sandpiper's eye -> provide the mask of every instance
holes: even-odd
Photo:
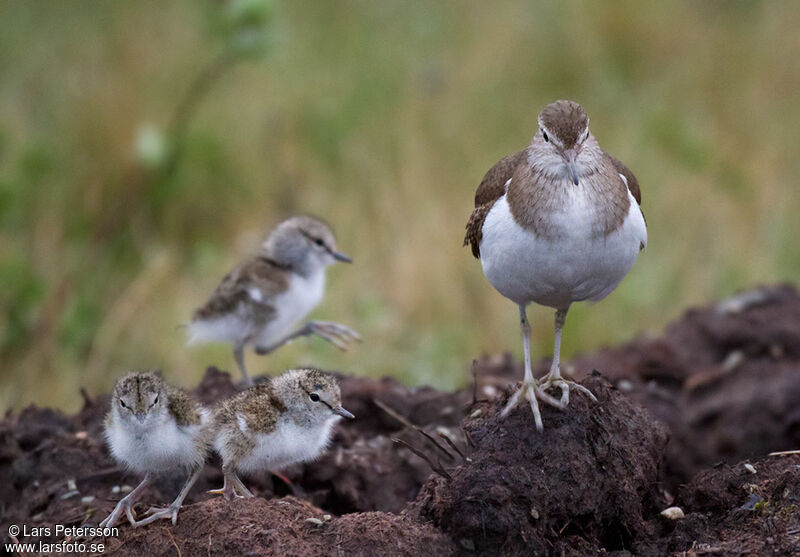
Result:
[[[324,245],[324,241],[320,238],[316,238],[314,242],[317,246],[322,246]]]
[[[309,395],[310,400],[314,402],[318,402],[320,399],[319,395],[316,393],[311,392]]]
[[[120,405],[124,408],[127,408],[127,406],[123,400],[121,398],[119,401]]]
[[[152,404],[149,406],[151,407],[155,406],[158,403],[159,399],[159,395],[157,395],[154,400]]]
[[[545,141],[548,142],[549,142],[549,140],[548,136],[544,130],[542,130],[542,134]]]

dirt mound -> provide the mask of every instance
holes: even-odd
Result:
[[[177,546],[184,555],[327,556],[331,555],[370,556],[378,555],[397,556],[427,555],[444,556],[453,554],[455,549],[451,541],[443,534],[430,526],[410,520],[405,517],[381,512],[374,512],[334,517],[307,503],[289,496],[278,500],[253,499],[228,502],[219,497],[183,509],[178,525],[166,527],[129,529],[122,540],[111,542],[110,549],[118,556],[175,556]]]
[[[337,429],[331,448],[320,460],[283,471],[292,484],[266,474],[247,479],[258,499],[229,505],[205,493],[223,483],[217,462],[212,459],[187,499],[176,527],[166,522],[138,530],[123,526],[119,538],[105,540],[119,553],[182,554],[242,555],[319,554],[494,554],[500,552],[581,555],[602,550],[618,555],[721,554],[800,555],[799,497],[800,457],[765,457],[770,450],[800,449],[800,296],[790,286],[752,291],[709,307],[689,311],[658,337],[641,337],[628,344],[587,355],[563,366],[580,378],[597,368],[604,376],[584,379],[600,400],[598,405],[575,393],[566,413],[544,407],[545,432],[536,434],[530,412],[522,407],[502,421],[496,415],[512,384],[522,377],[521,367],[508,356],[485,357],[473,365],[478,379],[464,390],[448,393],[425,387],[408,388],[391,379],[340,377],[345,404],[358,418]],[[10,524],[33,526],[97,524],[139,478],[120,469],[108,455],[101,428],[109,397],[84,394],[85,406],[76,416],[34,406],[0,420],[0,531],[5,535]],[[193,393],[211,405],[238,391],[229,374],[211,367]],[[149,487],[136,511],[171,501],[184,478],[165,477]],[[657,514],[668,504],[680,505],[687,516],[670,522]],[[757,473],[735,462],[750,459]],[[543,360],[536,367],[541,374],[550,363]]]
[[[434,477],[426,484],[417,501],[421,515],[431,520],[467,549],[506,555],[522,553],[545,554],[576,545],[601,547],[611,550],[629,548],[636,537],[645,532],[645,518],[663,508],[662,497],[656,488],[659,466],[667,440],[665,430],[653,421],[644,410],[633,404],[596,374],[583,383],[599,398],[597,403],[579,394],[574,394],[567,412],[544,408],[545,431],[536,435],[532,414],[526,405],[517,408],[506,418],[499,417],[505,399],[479,405],[480,416],[466,420],[465,429],[473,447],[466,462],[449,472],[450,478]]]

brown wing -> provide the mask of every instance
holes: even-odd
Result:
[[[641,194],[639,184],[637,179],[630,169],[619,160],[608,153],[604,152],[612,162],[617,172],[625,177],[629,190],[640,206],[641,204]]]
[[[504,195],[506,182],[512,177],[517,166],[524,161],[527,150],[523,150],[502,159],[491,168],[484,176],[475,194],[475,207],[466,226],[466,233],[463,245],[471,245],[472,252],[475,258],[480,258],[479,246],[482,238],[482,228],[485,218],[497,199]]]
[[[246,303],[256,308],[266,317],[275,312],[270,302],[275,295],[285,290],[288,286],[288,279],[286,270],[268,259],[260,256],[255,256],[243,262],[226,275],[204,306],[195,311],[194,319],[208,319],[229,313],[235,310],[240,303]],[[251,289],[255,289],[261,293],[262,301],[255,300],[251,294]]]

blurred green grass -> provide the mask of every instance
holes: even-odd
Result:
[[[341,248],[355,257],[356,265],[331,268],[327,298],[314,316],[350,324],[362,333],[366,342],[344,355],[322,341],[299,342],[267,358],[249,357],[251,371],[273,371],[308,363],[365,375],[392,374],[409,383],[450,387],[467,382],[469,362],[484,353],[521,352],[516,309],[491,288],[461,240],[477,182],[497,159],[526,145],[535,130],[538,109],[555,98],[571,98],[584,104],[599,142],[632,168],[641,181],[651,243],[632,272],[607,301],[571,310],[564,339],[565,356],[628,339],[640,331],[657,330],[689,304],[700,303],[761,282],[796,281],[800,274],[799,163],[800,4],[791,2],[437,2],[297,1],[280,4],[267,24],[245,22],[247,34],[231,31],[231,4],[219,1],[68,2],[28,0],[0,5],[0,409],[35,403],[73,409],[80,406],[79,385],[99,393],[126,369],[159,367],[180,385],[195,382],[209,363],[232,368],[229,346],[187,347],[176,325],[186,320],[237,258],[256,248],[262,236],[282,217],[300,212],[322,215],[335,226]],[[194,78],[236,40],[245,45],[193,110],[174,170],[159,174],[163,136]],[[535,358],[552,353],[552,312],[541,307],[531,311]],[[258,12],[260,0],[233,3]]]

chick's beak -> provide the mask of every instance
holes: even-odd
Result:
[[[340,252],[333,252],[333,256],[335,260],[342,262],[348,263],[352,263],[353,262],[352,258],[351,258],[345,254]]]
[[[333,413],[334,413],[345,418],[351,419],[355,418],[355,416],[340,405],[333,408],[332,409]]]

